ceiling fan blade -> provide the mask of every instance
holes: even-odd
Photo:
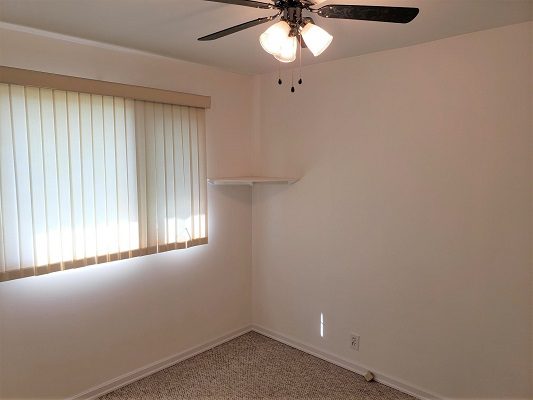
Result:
[[[407,23],[411,21],[419,14],[419,8],[401,7],[375,6],[348,5],[326,5],[315,11],[321,16],[327,18],[349,19],[398,23]]]
[[[275,14],[277,15],[266,17],[260,18],[240,24],[220,31],[214,33],[197,39],[200,41],[208,41],[217,39],[255,26],[272,20],[280,14]]]
[[[251,0],[204,0],[207,1],[216,2],[220,3],[231,4],[256,8],[266,9],[270,9],[274,8],[274,4],[264,3],[260,2]]]

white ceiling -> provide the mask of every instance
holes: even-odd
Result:
[[[141,50],[245,73],[262,73],[277,70],[278,64],[273,58],[262,50],[258,42],[258,37],[270,24],[261,25],[211,42],[197,42],[198,37],[259,17],[275,14],[272,10],[261,10],[242,6],[228,5],[199,0],[0,0],[0,20],[11,23],[82,38]],[[420,13],[414,21],[405,25],[374,22],[324,19],[314,15],[315,22],[334,36],[333,44],[320,56],[316,58],[304,50],[303,65],[327,61],[388,49],[402,47],[470,32],[532,20],[533,0],[343,0],[333,1],[316,0],[326,4],[364,4],[419,7]]]

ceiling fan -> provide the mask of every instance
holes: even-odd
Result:
[[[419,8],[403,7],[356,5],[325,5],[316,9],[313,0],[272,0],[268,3],[251,0],[205,0],[213,2],[238,5],[262,9],[277,9],[277,14],[260,18],[237,25],[199,38],[198,41],[211,41],[273,20],[281,16],[280,21],[269,27],[260,37],[259,41],[264,50],[273,55],[278,61],[286,63],[293,62],[296,58],[298,48],[308,48],[314,56],[320,55],[330,44],[333,38],[329,33],[316,25],[311,17],[302,15],[304,10],[322,17],[334,19],[345,19],[373,21],[395,23],[410,23],[419,13]],[[294,86],[290,90],[294,92]]]

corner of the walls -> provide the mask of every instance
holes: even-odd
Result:
[[[253,320],[252,330],[263,335],[331,363],[361,375],[369,368],[333,354],[278,332],[276,332],[257,324]],[[392,388],[421,400],[439,400],[443,398],[439,396],[417,387],[414,385],[378,372],[373,371],[375,376],[376,381]]]
[[[250,157],[251,157],[251,171],[253,176],[260,176],[261,172],[261,121],[261,79],[259,75],[255,75],[253,78],[252,101],[252,108],[253,112],[252,119],[252,130],[251,134],[252,136],[251,140],[252,146]]]

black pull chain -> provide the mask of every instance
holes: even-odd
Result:
[[[301,71],[302,65],[302,40],[303,40],[301,35],[299,35],[299,40],[300,44],[299,49],[299,78],[298,83],[300,86],[303,82],[301,75],[302,75],[302,69]]]
[[[281,85],[282,85],[281,72],[281,62],[278,61],[278,84]]]
[[[291,92],[293,93],[295,92],[294,81],[294,71],[295,70],[291,69]]]

